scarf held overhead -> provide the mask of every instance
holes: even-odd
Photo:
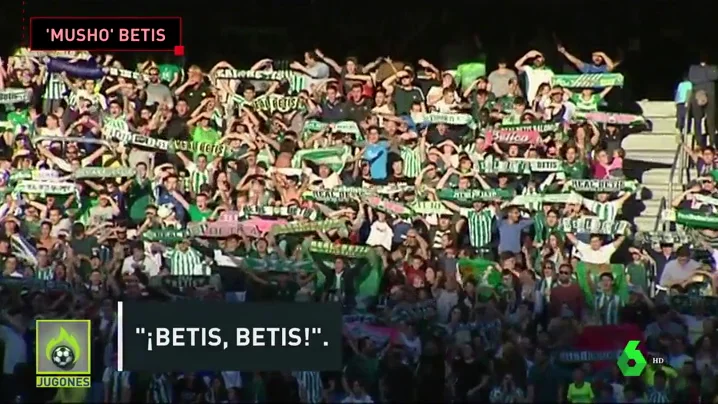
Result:
[[[29,91],[25,89],[7,88],[0,91],[0,104],[9,104],[24,103],[28,103],[30,99]]]
[[[608,87],[623,87],[624,78],[622,74],[612,73],[593,73],[589,74],[570,74],[554,75],[551,80],[551,86],[560,86],[566,88],[592,88],[596,89]]]
[[[501,173],[510,174],[529,174],[533,172],[543,172],[545,173],[558,172],[562,170],[562,161],[555,159],[540,159],[518,158],[511,158],[504,160],[497,159],[490,156],[482,161],[477,161],[476,166],[478,171],[483,174],[497,174]]]
[[[582,234],[622,235],[628,234],[630,230],[630,223],[626,221],[617,221],[601,220],[596,217],[585,217],[576,219],[566,218],[561,219],[561,228],[565,233]]]
[[[636,190],[639,185],[638,181],[633,180],[615,179],[607,179],[603,180],[595,179],[575,179],[567,181],[564,187],[564,192],[570,190],[578,192],[614,193],[616,192],[627,191],[632,192]]]

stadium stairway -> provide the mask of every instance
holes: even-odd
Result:
[[[642,208],[637,209],[637,216],[634,221],[638,231],[654,231],[661,208],[661,201],[664,196],[669,204],[669,190],[673,181],[674,189],[682,189],[677,174],[671,178],[671,173],[679,141],[678,132],[675,126],[675,104],[670,101],[642,101],[638,103],[642,108],[644,117],[652,122],[652,131],[631,134],[623,140],[622,146],[626,153],[626,160],[624,164],[624,170],[627,176],[641,181],[643,188],[641,195],[637,204],[643,204]]]

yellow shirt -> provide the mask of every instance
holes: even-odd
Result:
[[[654,385],[654,378],[656,371],[660,369],[650,365],[646,367],[646,368],[643,374],[644,381],[647,385],[652,386]],[[677,371],[672,368],[668,366],[661,366],[659,368],[665,372],[667,379],[671,380],[677,377],[678,375]]]
[[[55,397],[54,401],[61,403],[81,403],[85,402],[90,389],[86,388],[59,388]]]
[[[584,382],[580,388],[576,386],[574,382],[569,385],[567,396],[568,401],[572,403],[592,403],[594,398],[594,394],[590,383]]]

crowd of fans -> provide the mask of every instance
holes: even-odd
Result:
[[[148,61],[127,67],[105,54],[20,51],[0,64],[0,148],[1,234],[0,241],[3,366],[0,395],[4,402],[150,402],[154,403],[317,402],[631,402],[714,401],[718,369],[713,274],[716,260],[694,260],[689,246],[712,253],[718,239],[715,210],[714,151],[709,148],[692,155],[702,176],[677,200],[673,221],[698,231],[638,233],[621,208],[641,194],[640,182],[624,176],[622,138],[648,125],[643,117],[612,110],[604,96],[624,85],[615,60],[598,51],[586,62],[562,47],[557,50],[578,69],[575,75],[555,74],[537,49],[514,61],[487,66],[479,60],[440,69],[428,61],[402,62],[383,57],[363,63],[351,56],[340,62],[316,49],[305,53],[302,61],[262,60],[243,71],[222,60],[210,69]],[[151,301],[210,299],[235,302],[276,301],[333,301],[344,306],[345,368],[337,372],[218,372],[147,374],[115,370],[115,302],[120,299]],[[93,319],[92,389],[34,389],[34,319]],[[615,361],[628,340],[640,340],[646,356],[665,359],[665,365],[649,365],[642,377],[622,377]]]

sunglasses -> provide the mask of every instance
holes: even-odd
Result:
[[[559,274],[564,275],[570,275],[570,272],[564,271],[560,271]]]

